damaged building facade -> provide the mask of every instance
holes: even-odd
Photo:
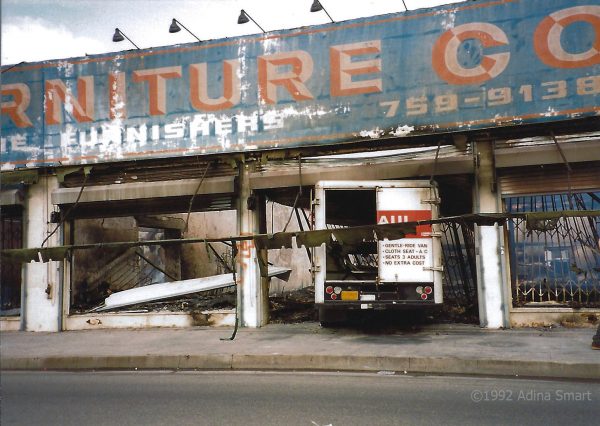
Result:
[[[320,265],[315,264],[310,245],[276,239],[279,233],[314,230],[314,188],[320,181],[428,180],[438,189],[441,222],[436,225],[441,239],[445,303],[473,310],[482,326],[492,328],[570,321],[598,321],[600,302],[600,7],[588,0],[491,0],[463,3],[246,37],[2,67],[2,318],[2,329],[53,331],[106,327],[187,326],[210,323],[259,327],[269,320],[269,294],[311,286]],[[339,211],[358,211],[361,199],[351,192],[336,200]],[[175,297],[210,293],[202,309],[191,308],[192,299]],[[472,221],[473,214],[495,214],[493,222]],[[219,309],[230,301],[238,310]]]

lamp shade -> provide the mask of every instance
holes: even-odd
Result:
[[[121,32],[118,28],[115,28],[115,32],[112,39],[113,42],[120,42],[124,40],[124,38]]]
[[[238,18],[237,24],[244,24],[250,21],[245,11],[242,9]]]
[[[311,12],[317,12],[323,10],[323,6],[321,4],[319,0],[314,0],[311,6],[310,11]]]
[[[169,28],[169,33],[175,33],[181,31],[181,29],[177,22],[177,20],[173,18]]]

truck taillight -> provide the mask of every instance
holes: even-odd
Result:
[[[333,294],[334,290],[335,289],[331,286],[327,286],[325,290],[326,293],[330,295]]]
[[[422,295],[421,293],[421,298],[422,300],[426,300],[428,297],[428,295],[424,293]]]
[[[427,285],[424,289],[424,293],[428,295],[432,293],[432,287],[428,286]]]

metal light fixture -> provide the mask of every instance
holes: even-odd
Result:
[[[265,33],[265,30],[248,14],[242,9],[240,12],[237,23],[240,24],[244,24],[249,22],[250,20],[261,29],[262,32]]]
[[[181,30],[180,25],[189,33],[200,42],[202,41],[193,33],[179,21],[177,19],[173,18],[171,24],[169,28],[169,33],[175,33],[180,31]]]
[[[327,15],[333,24],[335,22],[331,17],[324,7],[322,5],[319,0],[314,0],[311,6],[310,11],[311,12],[317,12],[323,10]]]
[[[242,9],[238,18],[237,24],[244,24],[249,22],[249,18],[245,11]]]
[[[113,42],[120,42],[124,40],[125,38],[131,43],[139,50],[140,48],[130,39],[118,28],[115,28],[115,32],[112,39]]]

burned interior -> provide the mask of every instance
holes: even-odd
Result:
[[[0,311],[2,316],[19,316],[21,308],[21,265],[8,262],[3,262],[0,268],[1,277],[0,278],[1,286],[0,303],[1,301]],[[18,205],[12,206],[3,206],[0,212],[0,225],[1,229],[0,242],[0,249],[21,249],[23,242],[23,233],[22,206]]]
[[[73,244],[98,244],[97,248],[86,250],[75,250],[70,259],[71,283],[71,314],[95,311],[191,311],[226,306],[234,306],[233,283],[224,282],[216,289],[204,294],[195,293],[194,279],[230,274],[232,270],[232,260],[231,247],[224,243],[152,245],[126,248],[104,248],[101,243],[127,241],[154,241],[180,239],[186,225],[185,214],[157,216],[148,215],[94,219],[78,219],[73,221]],[[189,285],[188,294],[163,294],[160,300],[145,300],[153,297],[131,293],[131,297],[124,306],[112,307],[107,298],[113,294],[142,287],[153,286],[163,283]],[[222,219],[229,217],[235,219],[235,212],[192,213],[188,224],[188,234],[195,234],[206,220],[206,216],[218,216]],[[218,233],[232,233],[231,225],[236,220],[222,220]],[[178,292],[187,293],[185,287]],[[202,231],[205,236],[208,231]]]

